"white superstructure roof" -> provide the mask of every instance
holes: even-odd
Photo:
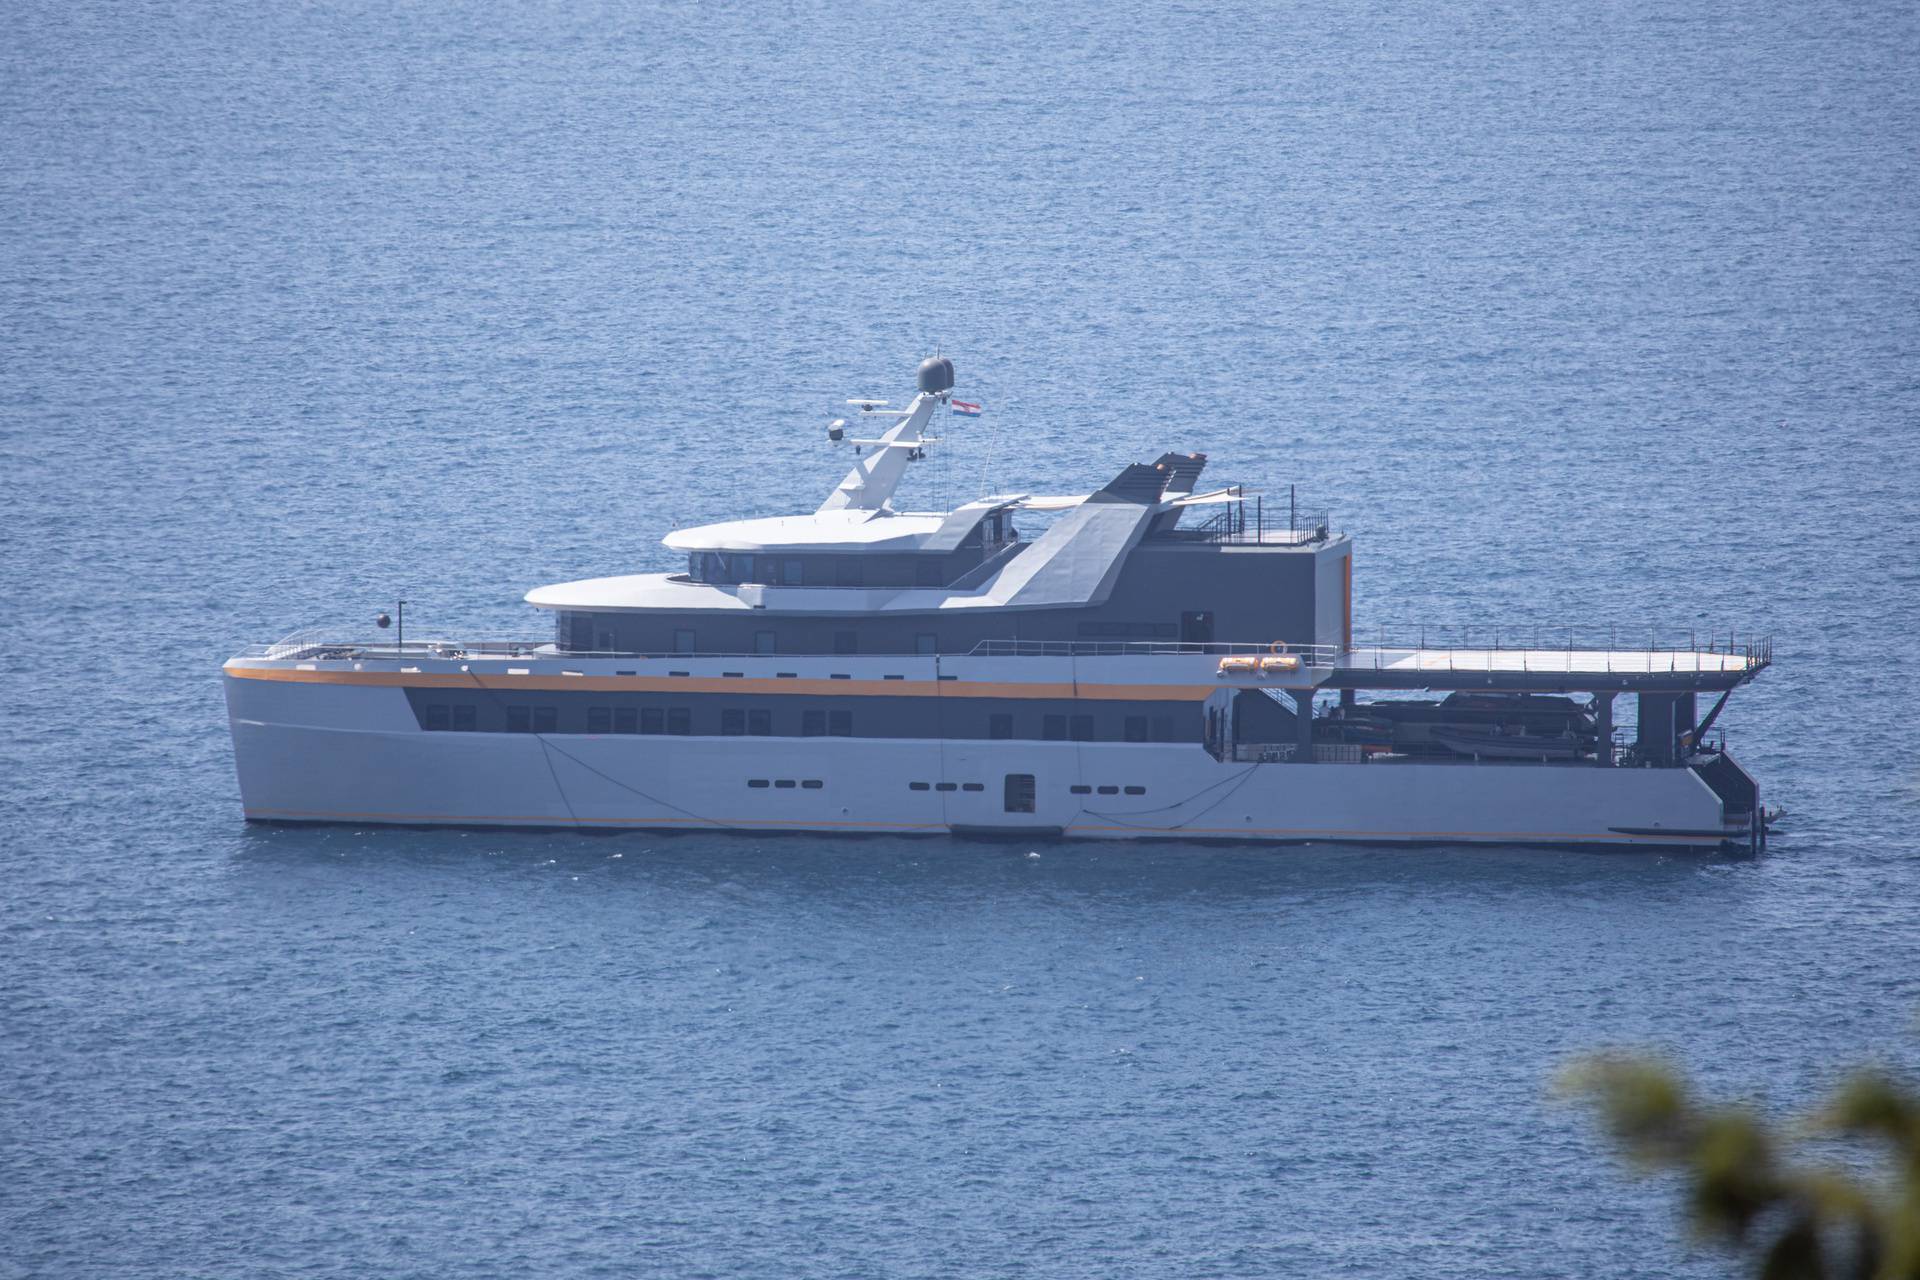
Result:
[[[943,513],[897,513],[887,510],[844,509],[797,515],[732,521],[673,531],[662,542],[675,551],[777,552],[786,550],[833,551],[912,551],[943,526],[948,517]]]

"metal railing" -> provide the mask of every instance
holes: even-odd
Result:
[[[1283,511],[1265,512],[1263,495],[1255,498],[1251,504],[1244,500],[1233,502],[1198,524],[1174,528],[1154,535],[1154,540],[1211,543],[1295,545],[1326,540],[1330,535],[1330,513],[1300,511],[1290,500]]]
[[[1289,654],[1299,658],[1303,666],[1381,671],[1400,670],[1618,674],[1756,672],[1773,662],[1771,637],[1703,636],[1676,643],[1619,644],[1613,639],[1579,639],[1569,633],[1557,643],[1537,632],[1539,643],[1512,644],[1513,633],[1463,633],[1458,641],[1440,641],[1423,631],[1417,638],[1348,649],[1325,645],[1288,645],[1271,642],[1183,642],[1168,640],[982,640],[960,657],[1263,656]],[[550,639],[448,640],[329,639],[318,633],[300,632],[272,644],[248,646],[235,656],[276,660],[326,660],[489,657],[558,660],[577,658],[653,660],[929,657],[919,652],[839,654],[593,650],[562,648]]]
[[[1338,664],[1344,668],[1377,671],[1410,668],[1456,672],[1487,672],[1623,674],[1685,674],[1757,672],[1773,663],[1772,636],[1732,631],[1677,631],[1610,629],[1605,636],[1568,627],[1419,627],[1381,633],[1372,645],[1357,641]]]
[[[1166,655],[1270,656],[1288,654],[1295,656],[1306,666],[1332,667],[1342,655],[1340,647],[1321,645],[1289,645],[1274,643],[1209,643],[1165,641],[1098,641],[985,640],[977,643],[966,656],[988,657],[1038,656],[1043,657]]]

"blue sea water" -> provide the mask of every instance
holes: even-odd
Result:
[[[1920,1069],[1920,731],[1913,680],[1920,626],[1920,20],[1911,4],[1016,5],[23,4],[6,11],[0,72],[0,1276],[1729,1275],[1727,1259],[1689,1244],[1671,1183],[1632,1180],[1549,1082],[1570,1055],[1607,1044],[1659,1047],[1713,1090],[1789,1114],[1868,1056]],[[1358,629],[1519,626],[1770,632],[1779,662],[1724,715],[1731,747],[1791,817],[1759,860],[1501,850],[962,845],[938,841],[247,828],[240,820],[217,670],[229,651],[317,621],[352,632],[403,596],[414,635],[533,634],[546,626],[518,597],[539,583],[662,565],[673,525],[810,507],[847,463],[819,439],[825,412],[848,395],[898,396],[936,343],[986,409],[915,475],[919,500],[1082,489],[1166,448],[1208,450],[1215,475],[1299,490],[1356,537]]]

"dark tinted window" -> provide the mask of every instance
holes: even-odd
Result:
[[[759,654],[775,654],[775,633],[771,631],[756,631],[754,639],[754,653]]]
[[[941,782],[936,785],[936,790],[943,792],[952,792],[958,790],[958,784],[951,782]]]
[[[931,655],[937,653],[937,635],[930,633],[921,633],[916,635],[916,652],[925,655]]]
[[[802,725],[802,736],[810,737],[825,736],[827,729],[827,713],[823,710],[808,710],[803,712]]]
[[[1149,725],[1148,718],[1144,716],[1128,716],[1125,718],[1124,731],[1125,741],[1132,743],[1140,743],[1149,741]]]
[[[853,736],[852,718],[851,711],[829,711],[828,726],[829,736],[839,736],[848,737]]]
[[[533,730],[538,733],[550,733],[557,732],[558,725],[557,708],[550,706],[533,707],[532,720]]]
[[[477,719],[476,708],[471,705],[459,705],[452,708],[452,729],[456,731],[472,731],[476,729]]]
[[[613,732],[621,734],[635,734],[638,728],[639,709],[632,707],[619,707],[614,709],[613,720]],[[657,709],[654,714],[658,716]]]
[[[531,714],[529,708],[522,706],[508,706],[507,711],[507,731],[512,732],[528,732],[531,727]]]
[[[1013,726],[1013,715],[1003,713],[990,715],[989,722],[989,738],[994,739],[1010,739],[1014,737]]]
[[[858,652],[857,635],[851,631],[837,631],[834,635],[834,653],[839,654],[853,654]]]
[[[944,585],[944,575],[939,559],[918,559],[915,563],[915,582],[918,587],[938,587]]]
[[[984,792],[984,784],[976,782],[969,782],[962,785],[962,790],[968,792]]]
[[[427,730],[434,731],[443,731],[450,728],[450,709],[445,705],[437,705],[430,705],[425,708],[424,725]]]
[[[594,734],[603,734],[612,732],[612,709],[604,706],[593,706],[588,708],[587,717],[587,732]]]
[[[769,787],[769,780],[765,779],[750,779],[747,784],[750,788],[761,789]]]
[[[640,731],[644,734],[657,735],[663,733],[665,728],[665,714],[663,709],[658,707],[645,707],[640,710]]]
[[[770,736],[772,732],[772,718],[770,710],[764,709],[754,709],[747,712],[747,733],[752,736]]]
[[[1070,794],[1083,795],[1091,794],[1092,790],[1091,786],[1087,785],[1074,785],[1070,787]]]
[[[720,732],[724,736],[742,736],[745,732],[745,711],[738,709],[727,709],[722,711]]]
[[[1173,717],[1164,715],[1157,715],[1152,718],[1152,728],[1153,740],[1157,742],[1175,742]]]
[[[1034,774],[1009,774],[1004,776],[1004,810],[1011,813],[1035,813],[1035,798],[1036,790]]]
[[[1099,795],[1115,795],[1119,793],[1119,786],[1111,785],[1102,785],[1097,788]]]
[[[777,779],[774,783],[775,789],[791,789],[795,788],[796,784],[795,780],[789,779]]]
[[[696,651],[696,641],[695,632],[691,629],[676,629],[674,633],[674,651],[678,653],[691,653]]]
[[[1074,741],[1094,741],[1094,726],[1093,717],[1089,715],[1074,715],[1072,719],[1072,729],[1071,736]]]
[[[1146,787],[1137,785],[1129,785],[1124,788],[1124,793],[1131,796],[1146,795]]]
[[[822,780],[802,780],[800,785],[802,789],[810,789],[815,790],[822,789],[824,784]]]
[[[1067,740],[1067,716],[1055,714],[1048,714],[1043,717],[1043,740],[1056,741]]]
[[[668,735],[687,736],[692,734],[691,715],[689,708],[669,708],[666,714],[666,726]]]
[[[930,790],[930,784],[922,781],[909,782],[910,790],[923,792]]]

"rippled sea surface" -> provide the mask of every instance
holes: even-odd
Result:
[[[1913,678],[1920,637],[1920,25],[1904,4],[941,6],[27,4],[9,10],[0,59],[0,1276],[1724,1275],[1726,1260],[1688,1245],[1670,1184],[1631,1180],[1549,1082],[1569,1054],[1612,1043],[1661,1047],[1713,1089],[1792,1112],[1863,1057],[1920,1067],[1920,739]],[[1790,815],[1760,860],[1502,850],[968,845],[932,840],[249,829],[240,819],[217,671],[231,650],[319,621],[353,633],[402,596],[415,636],[542,633],[519,594],[538,583],[662,565],[673,524],[811,508],[847,463],[819,440],[825,412],[848,395],[898,396],[937,343],[987,410],[914,475],[920,504],[996,489],[1073,493],[1165,448],[1208,450],[1214,476],[1298,491],[1356,537],[1358,629],[1506,625],[1771,632],[1779,663],[1725,712],[1730,746]]]

